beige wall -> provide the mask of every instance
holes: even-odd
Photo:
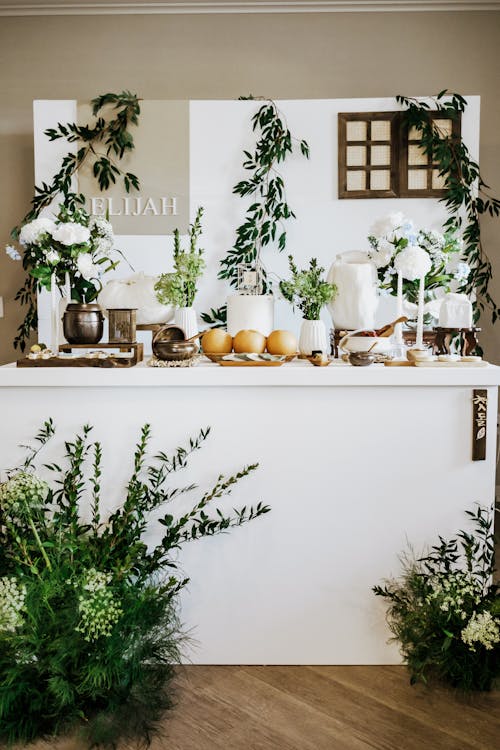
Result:
[[[231,98],[250,93],[278,98],[312,98],[390,96],[400,93],[424,94],[448,87],[464,94],[482,95],[481,164],[484,176],[496,194],[500,194],[500,100],[497,89],[499,68],[500,13],[456,13],[375,13],[291,15],[129,16],[0,18],[0,240],[7,240],[11,227],[25,214],[33,191],[32,99],[61,98],[89,99],[100,93],[128,88],[149,99]],[[13,358],[11,342],[23,314],[12,298],[23,278],[18,266],[0,252],[0,291],[5,303],[5,318],[0,320],[0,362]],[[500,220],[484,220],[484,244],[497,269],[493,290],[500,301]],[[485,319],[483,341],[488,357],[500,362],[500,322],[494,331]]]

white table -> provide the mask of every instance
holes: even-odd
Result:
[[[109,507],[115,507],[131,467],[133,446],[143,422],[152,422],[154,437],[152,450],[174,448],[203,426],[212,425],[211,437],[176,482],[183,485],[195,480],[204,489],[222,472],[231,474],[244,464],[259,461],[260,469],[240,485],[224,503],[225,509],[262,500],[272,506],[271,513],[232,533],[187,545],[181,555],[182,568],[193,580],[182,596],[182,618],[198,642],[189,655],[195,663],[362,664],[397,663],[400,657],[395,646],[388,646],[383,602],[372,595],[371,586],[399,570],[398,556],[409,539],[416,550],[467,525],[464,513],[475,501],[489,506],[494,499],[497,401],[500,367],[442,369],[333,366],[317,369],[304,362],[276,368],[223,368],[209,363],[189,369],[154,369],[140,366],[126,370],[0,368],[1,449],[2,467],[13,466],[22,454],[16,446],[27,441],[49,415],[54,418],[58,433],[46,451],[46,459],[59,457],[62,443],[87,421],[95,426],[94,436],[103,442],[106,497]],[[473,388],[488,389],[487,458],[482,462],[471,461]]]

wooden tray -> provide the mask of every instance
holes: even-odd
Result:
[[[276,367],[285,364],[285,360],[279,361],[241,361],[221,360],[217,363],[221,366],[226,367]]]

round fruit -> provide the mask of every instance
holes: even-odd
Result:
[[[35,344],[31,346],[30,351],[33,353],[37,353],[41,351],[42,349],[41,345]]]
[[[233,348],[236,353],[255,353],[260,354],[264,352],[266,347],[266,337],[258,331],[252,330],[241,330],[235,335],[233,342]]]
[[[296,338],[292,332],[284,330],[274,330],[269,335],[267,339],[267,350],[270,354],[277,355],[293,355],[297,353],[298,343]]]
[[[201,345],[204,352],[216,354],[224,354],[232,352],[232,338],[229,333],[221,329],[215,328],[204,333],[201,339]]]

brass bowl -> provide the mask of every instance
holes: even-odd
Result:
[[[193,341],[186,341],[184,331],[180,328],[176,326],[163,326],[154,336],[152,342],[153,353],[157,359],[165,361],[180,361],[190,359],[198,353],[200,347]]]
[[[375,361],[375,355],[371,353],[358,351],[359,352],[351,352],[348,356],[349,362],[354,366],[367,366],[373,364]]]

